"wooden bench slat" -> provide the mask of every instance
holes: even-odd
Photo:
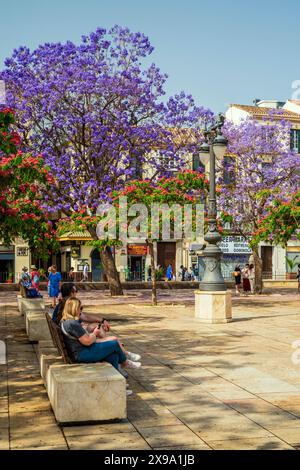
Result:
[[[57,348],[64,361],[66,364],[70,364],[74,363],[74,362],[69,355],[64,341],[64,337],[60,327],[52,320],[47,312],[45,314],[47,321],[50,333],[54,344]]]

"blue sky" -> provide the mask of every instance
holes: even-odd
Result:
[[[33,48],[47,41],[52,42],[70,40],[77,42],[82,34],[89,33],[99,26],[109,28],[115,24],[126,26],[135,31],[140,31],[148,35],[155,48],[152,59],[169,77],[166,88],[167,95],[182,90],[192,93],[197,103],[209,107],[215,111],[224,111],[229,103],[251,104],[254,98],[284,100],[292,97],[292,82],[300,78],[299,61],[300,27],[299,29],[300,0],[213,0],[11,0],[0,0],[0,69],[6,56],[10,56],[13,48],[23,45]]]

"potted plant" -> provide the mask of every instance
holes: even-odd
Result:
[[[164,277],[164,271],[162,267],[158,267],[155,271],[155,276],[157,281],[161,281]]]
[[[300,262],[298,255],[295,255],[294,258],[288,258],[286,255],[286,259],[288,270],[288,271],[286,274],[286,279],[290,280],[291,279],[296,279],[297,275],[297,273],[292,271],[296,268]]]
[[[7,283],[13,283],[13,273],[11,272],[8,273],[8,278],[6,282]]]

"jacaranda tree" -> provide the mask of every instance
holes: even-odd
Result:
[[[261,219],[265,216],[272,201],[281,196],[294,192],[299,182],[299,175],[297,171],[299,167],[299,156],[293,153],[289,147],[290,125],[284,121],[274,122],[271,115],[263,124],[251,119],[243,121],[239,126],[227,123],[225,131],[229,142],[228,149],[231,155],[225,163],[220,180],[221,190],[219,197],[219,204],[223,212],[222,217],[225,222],[230,222],[232,231],[244,237],[249,241],[252,251],[255,269],[255,291],[260,293],[262,289],[262,263],[259,253],[259,241],[257,237],[253,236],[258,230]]]
[[[45,205],[49,211],[59,210],[67,215],[78,213],[85,217],[94,215],[99,204],[109,200],[112,191],[121,189],[128,180],[141,175],[143,169],[151,167],[156,177],[172,168],[180,167],[183,153],[194,152],[201,139],[200,127],[213,116],[211,112],[195,105],[192,97],[182,92],[166,100],[162,100],[164,93],[163,87],[167,77],[153,64],[147,67],[141,64],[154,50],[147,37],[140,33],[132,33],[126,28],[115,26],[109,31],[100,28],[87,36],[83,36],[81,43],[77,45],[71,42],[42,45],[32,52],[26,46],[14,51],[11,58],[6,60],[5,69],[0,76],[6,83],[8,104],[17,110],[17,127],[23,138],[24,145],[32,147],[37,153],[41,153],[55,180],[45,195]],[[110,248],[106,246],[100,253],[112,294],[120,294],[122,290]],[[96,239],[96,232],[90,227],[90,234]],[[193,127],[193,139],[189,131]]]

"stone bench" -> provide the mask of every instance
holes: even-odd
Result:
[[[48,396],[56,418],[59,423],[70,423],[100,421],[106,421],[118,419],[124,419],[127,417],[126,408],[126,380],[121,374],[108,363],[97,363],[93,364],[70,364],[52,365],[49,367],[46,379]]]
[[[34,312],[26,313],[26,330],[29,340],[30,341],[51,340],[51,337],[44,313]]]
[[[24,315],[26,310],[34,310],[43,311],[45,310],[45,306],[44,299],[40,298],[34,298],[34,299],[18,297],[17,300],[18,300],[18,304],[21,315]]]
[[[59,356],[58,353],[52,353],[46,352],[41,354],[39,358],[40,372],[42,378],[46,389],[47,389],[47,384],[49,369],[52,365],[64,364],[64,362],[62,356]]]

